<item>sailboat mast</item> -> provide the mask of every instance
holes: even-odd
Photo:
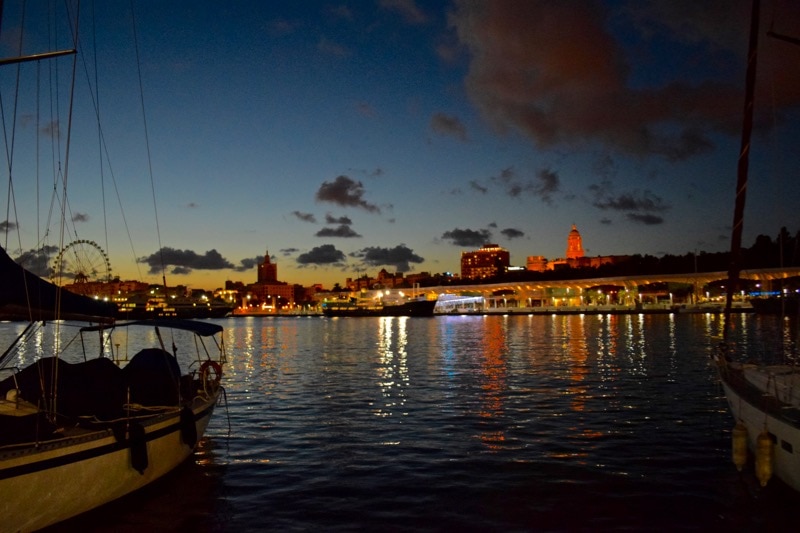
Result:
[[[741,146],[738,160],[736,193],[732,231],[730,257],[730,264],[728,274],[728,288],[726,296],[724,338],[727,339],[733,295],[738,288],[741,268],[741,247],[748,176],[749,159],[753,118],[754,96],[756,74],[759,19],[759,0],[753,0],[751,18],[747,65],[745,99],[744,107]]]

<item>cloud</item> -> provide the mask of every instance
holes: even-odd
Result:
[[[669,210],[671,206],[665,203],[663,199],[653,194],[652,192],[645,190],[644,192],[636,191],[620,194],[614,197],[609,196],[596,199],[593,205],[599,209],[621,211],[652,212],[663,212]]]
[[[190,250],[181,250],[165,246],[161,250],[148,256],[139,258],[138,262],[148,265],[150,274],[162,273],[162,266],[173,274],[187,274],[194,270],[217,270],[235,268],[233,264],[224,258],[214,249],[208,251],[202,255]]]
[[[650,214],[638,213],[627,213],[626,216],[629,220],[647,225],[658,225],[663,223],[663,218],[659,216]]]
[[[498,185],[504,188],[506,194],[513,198],[526,194],[539,197],[544,202],[548,204],[552,204],[552,196],[560,190],[560,180],[557,172],[549,169],[541,169],[537,171],[534,177],[530,179],[521,179],[513,167],[507,167],[501,171],[499,175],[490,178],[490,182]],[[480,191],[479,185],[470,183],[474,188]],[[489,189],[484,187],[484,191]]]
[[[663,213],[670,210],[671,206],[660,197],[647,190],[642,191],[638,190],[617,194],[613,191],[613,187],[608,179],[590,186],[589,189],[595,196],[592,206],[605,211],[616,211],[625,213],[628,220],[647,225],[654,225],[663,223],[664,219],[655,213]],[[607,225],[612,222],[608,219],[604,219],[600,222]]]
[[[265,256],[257,256],[253,258],[246,258],[240,260],[240,265],[235,267],[234,270],[238,272],[244,272],[252,269],[263,263]]]
[[[299,249],[295,248],[285,248],[280,250],[280,253],[285,256],[288,256],[295,253],[299,252]]]
[[[380,0],[379,4],[382,8],[399,13],[407,23],[416,25],[426,23],[428,19],[427,15],[417,6],[414,0]]]
[[[470,180],[469,184],[472,189],[485,195],[488,191],[488,187],[482,185],[476,181],[474,180]]]
[[[18,228],[18,224],[14,222],[11,222],[7,220],[0,222],[0,232],[4,233],[8,233],[8,232],[17,230]]]
[[[616,5],[590,0],[567,2],[501,0],[486,2],[457,1],[449,20],[471,57],[465,84],[469,95],[484,117],[501,131],[518,130],[540,147],[597,143],[624,153],[644,155],[655,154],[675,161],[711,150],[711,134],[716,131],[731,132],[740,127],[736,118],[741,114],[741,80],[730,66],[738,64],[742,38],[738,39],[735,50],[722,40],[708,41],[705,26],[731,25],[741,36],[747,30],[738,14],[743,2],[633,2]],[[655,76],[651,71],[639,71],[626,52],[635,47],[638,60],[649,59],[646,48],[659,41],[691,43],[693,53],[673,58],[678,67],[670,78],[662,68]],[[799,102],[796,79],[790,86],[780,88],[786,102]],[[625,42],[618,41],[611,31],[613,25],[626,25]],[[645,21],[650,23],[649,31],[660,31],[658,41],[645,32]],[[783,73],[784,77],[800,78],[797,74]]]
[[[489,230],[483,229],[479,230],[463,229],[457,228],[446,232],[441,236],[441,239],[450,241],[454,245],[462,247],[479,247],[491,241],[491,234]]]
[[[72,222],[74,223],[85,222],[89,221],[90,218],[88,214],[84,213],[75,213],[72,217]]]
[[[361,237],[361,235],[354,231],[348,224],[342,224],[335,228],[324,228],[318,231],[314,236],[321,237],[353,238]]]
[[[322,202],[327,202],[344,207],[360,207],[370,212],[380,213],[380,207],[370,203],[363,199],[364,191],[363,184],[359,181],[355,181],[345,175],[340,175],[332,183],[326,181],[321,185],[316,194],[316,200]]]
[[[344,253],[338,250],[332,244],[326,244],[314,248],[308,252],[299,255],[296,260],[300,265],[320,265],[343,264],[347,261]]]
[[[441,113],[436,113],[431,117],[430,126],[433,131],[444,136],[451,136],[462,141],[467,141],[467,133],[466,128],[460,120],[456,117]]]
[[[335,217],[328,213],[325,217],[326,221],[326,224],[340,224],[351,225],[352,221],[348,216]]]
[[[316,217],[311,213],[305,213],[295,210],[291,214],[301,221],[312,223],[316,223]]]
[[[423,258],[415,253],[404,244],[392,248],[370,247],[364,248],[357,252],[352,253],[351,256],[359,259],[364,263],[372,267],[383,266],[394,266],[397,272],[407,272],[411,270],[410,263],[420,263],[425,262]]]
[[[500,231],[500,233],[510,240],[522,237],[526,234],[522,231],[514,228],[507,228]]]
[[[539,196],[546,203],[550,204],[552,200],[552,195],[560,190],[560,181],[558,173],[549,169],[542,169],[537,172],[535,184],[533,189],[535,194]]]
[[[49,278],[52,274],[52,266],[53,260],[59,252],[58,246],[45,246],[40,249],[32,249],[24,252],[14,259],[17,263],[37,276],[44,278]]]

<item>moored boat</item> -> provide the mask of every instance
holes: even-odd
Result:
[[[52,272],[35,274],[13,260],[4,248],[0,246],[0,317],[20,320],[16,337],[1,339],[6,344],[0,357],[0,531],[31,531],[54,525],[128,494],[165,475],[189,457],[204,433],[217,403],[224,392],[221,382],[226,356],[221,326],[215,323],[173,319],[117,322],[115,304],[71,292],[57,283],[66,281],[61,265]],[[55,228],[48,227],[34,251],[42,257],[66,239],[68,220],[67,174],[71,142],[62,143],[60,135],[45,134],[55,144],[50,155],[62,187],[53,187],[51,205],[63,206],[60,217],[45,217]],[[77,13],[72,13],[69,49],[0,60],[0,65],[61,58],[71,60],[70,71],[77,72]],[[53,123],[67,131],[66,138],[71,139],[72,105],[68,117],[54,116]],[[11,191],[11,168],[15,144],[6,141],[6,153]],[[40,216],[35,200],[25,214]],[[62,94],[55,87],[59,78],[53,76],[50,95]],[[9,227],[20,228],[19,220],[7,221]],[[23,28],[13,28],[22,43]],[[73,97],[74,79],[70,79],[70,104]],[[40,123],[31,130],[47,133]],[[34,154],[32,164],[40,161]]]
[[[738,168],[731,243],[731,260],[727,286],[734,288],[727,291],[723,340],[714,356],[718,373],[731,413],[736,421],[732,433],[732,459],[737,468],[743,470],[749,459],[754,457],[754,472],[763,488],[774,475],[796,491],[800,491],[800,387],[800,370],[797,366],[781,362],[758,361],[758,354],[741,353],[728,339],[732,327],[730,318],[733,294],[740,280],[741,266],[741,243],[748,176],[748,168],[756,73],[759,25],[759,0],[754,0],[752,8],[743,128]],[[759,301],[754,299],[751,303],[759,313]]]
[[[321,306],[323,315],[330,317],[352,317],[397,316],[422,317],[433,316],[436,300],[425,297],[408,297],[401,291],[378,290],[376,291],[363,291],[351,296],[345,300],[341,299],[323,302]]]
[[[64,290],[24,270],[0,248],[1,309],[16,312],[25,307],[31,320],[0,357],[0,496],[1,530],[30,531],[51,525],[128,494],[169,472],[190,455],[207,425],[223,389],[220,382],[226,357],[221,335],[222,327],[214,323],[180,320],[113,322],[114,307]],[[48,332],[58,339],[77,321],[86,322],[75,338],[44,345],[41,338]],[[120,348],[140,339],[150,339],[132,358],[122,357]],[[129,328],[152,328],[151,335],[128,335]],[[172,352],[168,351],[163,340],[169,329]],[[177,345],[181,346],[181,359],[191,370],[180,368]],[[21,369],[11,364],[18,361],[31,361]],[[195,357],[190,360],[187,346],[195,346]],[[207,346],[206,338],[214,339],[213,347]]]

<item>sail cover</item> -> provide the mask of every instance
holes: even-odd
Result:
[[[11,318],[37,320],[70,319],[104,322],[113,320],[116,310],[115,304],[101,301],[67,291],[33,274],[14,262],[4,249],[0,245],[0,314],[5,318]]]

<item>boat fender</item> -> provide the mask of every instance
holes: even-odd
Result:
[[[199,370],[200,378],[204,384],[211,384],[218,385],[222,376],[222,367],[218,362],[211,360],[207,360],[202,363]]]
[[[755,463],[755,473],[762,487],[766,486],[773,473],[773,442],[766,430],[759,434],[756,444]]]
[[[131,423],[129,430],[129,437],[131,460],[131,466],[141,474],[147,469],[149,462],[148,458],[146,436],[144,427],[138,423]]]
[[[744,424],[739,420],[732,431],[732,460],[738,471],[741,472],[746,463],[747,457],[747,430]]]
[[[180,422],[181,436],[184,443],[190,448],[194,448],[197,441],[197,432],[194,415],[193,411],[188,406],[184,406],[180,413]]]

